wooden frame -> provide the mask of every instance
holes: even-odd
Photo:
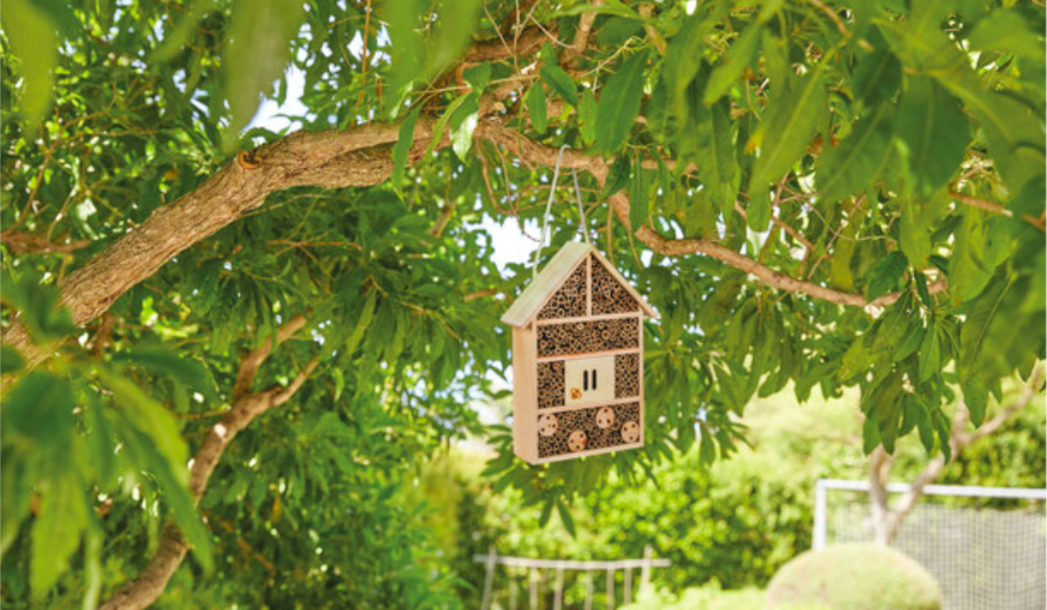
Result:
[[[657,318],[658,314],[594,248],[586,244],[565,245],[503,316],[502,321],[513,327],[514,391],[513,408],[514,453],[526,461],[539,464],[641,447],[644,443],[643,321],[646,317]],[[613,355],[617,372],[621,363],[627,375],[622,383],[624,395],[618,396],[617,373],[613,399],[569,404],[565,393],[558,404],[545,400],[572,389],[566,387],[566,361]],[[546,393],[542,394],[540,364],[564,362],[564,366],[547,368],[547,381],[552,375],[559,384],[545,385]],[[601,307],[623,310],[594,314],[595,275],[600,276]],[[555,348],[540,345],[540,327],[557,326],[544,334]],[[584,286],[585,308],[578,308],[577,291]],[[635,319],[636,332],[627,329],[620,321]],[[615,343],[632,343],[629,347],[601,348]],[[618,358],[635,354],[635,363]],[[581,264],[585,266],[584,281],[578,275]],[[600,265],[606,272],[595,274],[595,265]],[[639,425],[638,437],[634,442],[631,437]],[[574,340],[578,340],[576,352],[571,348]],[[569,430],[571,434],[570,442],[564,440]],[[586,324],[593,322],[613,322],[609,324]],[[547,403],[539,407],[540,397]],[[609,341],[608,334],[618,338]]]

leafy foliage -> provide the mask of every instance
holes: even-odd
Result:
[[[4,349],[4,589],[5,601],[104,595],[142,566],[164,518],[171,516],[194,542],[194,563],[179,576],[211,584],[215,603],[440,607],[444,573],[404,569],[419,561],[403,545],[426,547],[393,483],[447,440],[480,428],[469,400],[494,394],[492,378],[509,374],[509,342],[497,316],[531,275],[520,264],[501,269],[491,262],[495,247],[483,224],[514,218],[530,231],[546,197],[551,161],[539,155],[567,145],[592,157],[594,172],[580,175],[601,247],[664,316],[647,331],[648,447],[640,451],[533,469],[512,458],[506,435],[493,431],[502,454],[486,469],[501,490],[513,485],[546,516],[569,517],[569,498],[595,489],[610,471],[630,481],[695,444],[704,462],[733,453],[744,431],[736,420],[751,399],[791,387],[799,400],[860,388],[866,450],[916,431],[928,451],[948,451],[946,405],[962,394],[977,421],[1012,374],[1027,375],[1044,350],[1044,14],[1034,2],[780,2],[526,3],[431,0],[331,1],[9,2],[4,3],[0,115],[5,329],[24,323],[39,346],[58,346],[55,357],[29,371],[23,354]],[[287,190],[181,253],[111,304],[107,315],[81,329],[56,307],[64,278],[249,149],[285,135],[275,122],[251,123],[261,95],[288,104],[287,128],[311,132],[386,120],[401,122],[400,142],[352,152],[387,159],[391,180],[371,188]],[[242,353],[264,345],[295,315],[308,316],[308,328],[276,350],[257,377],[259,387],[286,387],[313,357],[320,365],[287,407],[265,415],[232,443],[196,511],[185,485],[187,459],[231,403]],[[554,207],[554,246],[577,235],[572,205]],[[811,292],[812,287],[882,303],[863,310]],[[205,574],[209,555],[216,571],[255,570],[243,586]],[[762,283],[784,275],[804,282],[786,292]],[[655,248],[640,224],[683,249]],[[491,123],[516,135],[500,142],[489,135]],[[411,146],[431,127],[423,156]],[[288,584],[273,575],[293,570],[301,577]],[[48,558],[34,550],[62,538]],[[103,539],[113,562],[99,566]],[[272,573],[240,541],[270,560]]]

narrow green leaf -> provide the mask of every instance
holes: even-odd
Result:
[[[784,94],[773,99],[765,115],[764,121],[754,135],[751,144],[759,145],[760,153],[754,165],[750,182],[750,191],[766,188],[767,184],[781,178],[804,154],[817,125],[824,116],[827,106],[827,95],[819,70],[815,70],[792,85]]]
[[[432,137],[422,156],[423,160],[428,158],[435,150],[438,144],[442,141],[444,132],[450,119],[455,113],[459,107],[463,105],[475,93],[469,92],[458,97],[449,104],[443,115],[441,115],[434,125]]]
[[[413,144],[415,127],[422,107],[418,106],[412,111],[400,125],[398,139],[392,149],[392,155],[394,166],[392,170],[390,180],[397,193],[401,193],[403,178],[407,161],[408,154]]]
[[[629,184],[631,173],[631,164],[627,154],[620,154],[615,159],[611,166],[603,187],[600,198],[607,199],[624,188]]]
[[[957,100],[950,95],[943,87],[928,77],[912,75],[908,77],[906,89],[903,93],[898,115],[898,128],[900,148],[905,159],[908,178],[915,193],[922,196],[927,196],[947,183],[958,172],[970,139],[969,123]]]
[[[594,95],[591,90],[584,87],[579,101],[578,116],[579,129],[584,142],[587,146],[591,146],[595,142],[596,134],[596,100]]]
[[[572,537],[576,535],[576,530],[575,523],[570,513],[569,508],[565,502],[561,501],[557,503],[558,512],[562,523],[567,531]]]
[[[816,185],[820,200],[830,203],[838,201],[846,197],[866,191],[887,161],[893,134],[891,128],[893,116],[891,103],[882,103],[859,121],[854,130],[840,145],[833,147],[826,145],[819,160],[816,177]]]
[[[23,89],[18,109],[27,132],[33,133],[51,106],[53,70],[57,63],[59,41],[56,29],[57,25],[47,12],[30,0],[7,0],[0,15],[4,32],[7,36],[13,52],[20,60],[18,72],[23,78]]]
[[[176,352],[162,346],[141,346],[113,355],[113,361],[139,365],[157,374],[168,377],[192,390],[199,392],[206,398],[213,401],[218,399],[216,383],[210,371],[199,361],[181,356]]]
[[[895,289],[908,267],[907,260],[904,254],[899,251],[894,251],[879,260],[871,273],[871,278],[865,290],[866,299],[870,302],[883,295]]]
[[[703,464],[710,465],[715,462],[716,456],[715,444],[710,433],[709,429],[703,426],[699,446],[700,460]]]
[[[636,231],[647,222],[649,213],[649,184],[647,178],[646,173],[642,168],[639,157],[633,168],[633,176],[630,185],[630,225],[632,232]]]
[[[968,39],[972,48],[984,51],[997,51],[1014,54],[1018,56],[1043,62],[1044,50],[1043,40],[1030,28],[1030,23],[1015,10],[995,9],[985,18],[980,20],[970,33]]]
[[[32,526],[32,551],[30,569],[30,587],[33,599],[37,601],[42,600],[66,568],[71,554],[79,547],[82,534],[88,522],[88,511],[79,479],[69,474],[53,481],[42,494],[38,516]]]
[[[597,105],[596,114],[597,123],[600,127],[596,133],[596,141],[598,149],[605,153],[614,153],[624,144],[631,130],[635,119],[639,112],[644,82],[644,73],[647,57],[646,52],[638,52],[628,59],[610,79],[603,89]]]
[[[345,352],[348,357],[352,357],[365,332],[370,325],[375,312],[376,298],[376,292],[372,290],[368,294],[361,311],[357,322],[353,332],[346,341],[345,346]]]
[[[273,0],[269,2],[259,2],[240,0],[233,5],[233,14],[222,63],[225,74],[225,96],[228,101],[231,114],[226,141],[235,141],[237,135],[250,121],[256,112],[260,103],[260,96],[271,94],[274,80],[282,75],[290,58],[291,41],[298,32],[304,14],[305,4],[300,0]]]
[[[941,349],[940,340],[936,326],[931,326],[927,330],[920,348],[919,359],[919,379],[922,383],[941,371]]]
[[[988,392],[984,385],[978,378],[974,378],[963,384],[962,387],[964,402],[970,413],[970,421],[976,427],[981,426],[984,421],[986,413],[988,400]]]
[[[711,106],[704,122],[698,126],[698,137],[702,144],[697,149],[697,163],[701,170],[700,176],[712,202],[717,205],[726,218],[733,212],[740,181],[741,172],[736,158],[734,145],[735,135],[729,116],[729,103],[724,100]]]
[[[468,154],[472,146],[473,136],[478,120],[479,104],[479,94],[474,91],[469,95],[464,103],[455,111],[450,120],[450,132],[453,150],[460,160],[464,162],[468,162]]]
[[[879,430],[879,421],[875,416],[876,412],[874,410],[867,415],[863,423],[863,452],[867,455],[871,453],[880,443]]]
[[[723,62],[716,66],[713,70],[706,85],[702,100],[705,105],[711,105],[720,99],[741,77],[746,67],[753,63],[761,38],[761,28],[756,24],[751,24],[730,47]]]
[[[900,61],[891,51],[877,30],[873,30],[875,50],[861,59],[856,67],[852,88],[855,99],[860,101],[867,109],[890,101],[901,85],[902,75],[902,69]]]
[[[540,73],[543,81],[565,101],[572,106],[577,108],[579,100],[576,86],[574,80],[560,67],[556,65],[548,65],[541,68]]]
[[[547,128],[547,119],[546,98],[543,86],[540,81],[536,81],[531,87],[526,96],[526,104],[531,123],[535,130],[539,133],[544,133]]]
[[[17,350],[7,345],[2,345],[0,348],[0,374],[5,375],[19,371],[23,368],[25,361]]]
[[[490,62],[486,61],[478,65],[470,67],[464,70],[462,74],[464,79],[471,87],[475,91],[479,93],[485,89],[490,80],[492,68]]]

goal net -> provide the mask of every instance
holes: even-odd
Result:
[[[926,488],[926,494],[902,524],[892,545],[921,564],[938,580],[943,592],[943,610],[1045,610],[1047,597],[1047,515],[1044,508],[1046,490],[931,485]],[[874,541],[874,533],[867,481],[819,480],[817,484],[814,531],[814,548],[821,548],[828,544]],[[892,484],[887,488],[892,497],[908,491],[908,485]]]

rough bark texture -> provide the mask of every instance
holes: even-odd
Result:
[[[276,387],[254,393],[251,388],[258,370],[268,357],[274,345],[267,343],[243,357],[234,389],[232,407],[210,431],[195,454],[191,462],[189,488],[195,502],[199,501],[206,489],[210,477],[229,443],[258,416],[287,402],[298,390],[317,365],[315,359],[308,364],[286,388]],[[189,545],[178,527],[169,520],[163,527],[157,550],[141,573],[101,606],[99,610],[138,610],[148,607],[162,594],[168,582],[183,561],[189,549]],[[277,343],[285,341],[305,325],[306,320],[300,315],[288,321],[278,332]]]
[[[398,137],[398,125],[367,124],[345,130],[293,134],[254,151],[250,164],[232,161],[197,188],[169,204],[159,208],[140,225],[113,243],[110,247],[65,278],[59,285],[62,304],[70,309],[74,323],[83,324],[99,316],[133,286],[149,277],[174,256],[237,220],[245,213],[262,205],[269,194],[297,186],[333,188],[375,185],[389,178],[392,168],[390,148]],[[21,351],[31,365],[37,364],[47,356],[47,350],[33,346],[24,325],[16,321],[3,336],[3,342]],[[420,119],[415,130],[415,144],[409,156],[410,161],[419,158],[431,137],[432,121]]]
[[[933,484],[941,475],[947,465],[945,458],[940,454],[930,461],[912,482],[910,490],[903,495],[895,507],[890,506],[886,487],[893,458],[880,445],[870,455],[870,493],[875,539],[878,544],[889,545],[896,537],[905,518],[910,514],[924,494],[927,486]],[[968,433],[969,411],[961,401],[952,420],[950,436],[951,459],[955,460],[967,447],[998,430],[1029,404],[1032,399],[1044,389],[1045,369],[1038,364],[1018,395],[992,418],[973,431]]]

